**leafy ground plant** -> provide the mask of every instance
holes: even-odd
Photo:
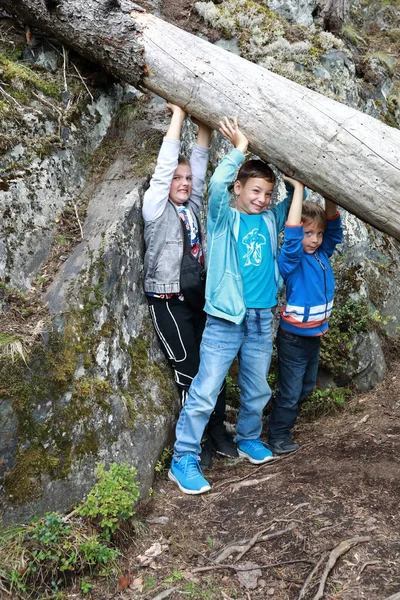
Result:
[[[164,448],[160,457],[156,464],[155,469],[156,473],[166,473],[168,470],[171,462],[173,451],[174,450],[170,447],[168,446]]]
[[[63,599],[63,589],[73,581],[77,584],[83,594],[89,593],[92,587],[91,580],[95,575],[106,577],[116,573],[118,569],[116,561],[121,552],[111,543],[111,535],[116,533],[135,513],[134,506],[139,497],[139,485],[136,479],[137,471],[126,463],[119,465],[112,463],[107,470],[104,464],[99,464],[97,471],[98,481],[85,500],[69,515],[64,517],[57,512],[47,513],[42,519],[35,519],[26,525],[13,525],[0,532],[0,589],[14,598],[52,598]]]
[[[301,415],[304,420],[312,421],[322,416],[336,413],[344,408],[346,399],[350,398],[352,394],[351,390],[348,388],[330,388],[330,387],[323,390],[315,389],[310,395],[303,405]]]
[[[122,523],[131,518],[135,513],[134,506],[139,498],[139,487],[136,479],[137,471],[126,463],[119,465],[113,462],[107,471],[104,464],[99,464],[97,469],[98,481],[88,495],[87,499],[77,509],[77,513],[92,519],[100,530],[100,535],[107,540],[111,540],[111,535],[115,533]]]

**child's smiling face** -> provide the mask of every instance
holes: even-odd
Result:
[[[274,183],[262,178],[254,177],[250,177],[244,184],[237,180],[234,185],[234,190],[237,197],[236,207],[238,211],[251,215],[259,214],[269,206],[274,188]]]
[[[192,190],[192,178],[191,169],[189,164],[181,163],[178,166],[174,173],[170,189],[169,196],[170,200],[176,205],[181,205],[189,200]]]
[[[322,227],[320,222],[315,220],[313,221],[305,221],[303,224],[304,236],[302,241],[304,252],[308,254],[313,254],[323,242],[324,227]]]

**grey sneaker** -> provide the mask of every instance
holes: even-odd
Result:
[[[285,439],[280,439],[272,441],[270,440],[268,444],[273,453],[279,455],[288,454],[297,450],[301,447],[296,443],[289,438],[283,438]]]
[[[226,431],[225,426],[221,426],[209,430],[209,434],[214,452],[220,457],[237,458],[239,457],[238,452],[236,446],[233,442],[232,436]]]
[[[212,464],[212,446],[211,439],[206,437],[205,442],[204,440],[201,445],[200,462],[201,469],[210,468]]]

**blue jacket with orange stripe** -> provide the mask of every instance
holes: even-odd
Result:
[[[332,310],[335,284],[333,271],[329,261],[336,247],[342,240],[342,227],[340,215],[338,212],[335,218],[327,220],[322,243],[313,255],[304,252],[302,242],[304,236],[303,225],[295,226],[285,226],[284,241],[278,260],[280,270],[286,286],[286,294],[287,304],[281,311],[280,326],[285,330],[301,336],[318,336],[326,332],[328,328],[328,321]]]

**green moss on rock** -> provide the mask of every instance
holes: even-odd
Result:
[[[174,391],[171,385],[171,378],[170,373],[165,374],[159,366],[150,361],[148,354],[148,341],[139,337],[134,339],[128,349],[132,362],[132,368],[129,380],[128,392],[137,398],[141,405],[137,410],[141,417],[146,417],[170,412],[173,406]],[[156,408],[150,392],[150,386],[156,382],[159,392],[160,408]]]
[[[15,98],[25,103],[29,100],[29,93],[27,88],[39,90],[47,96],[60,100],[61,96],[60,89],[57,81],[46,72],[40,75],[31,69],[25,64],[12,60],[3,54],[0,54],[0,71],[2,75],[2,80],[12,85],[10,92]]]

